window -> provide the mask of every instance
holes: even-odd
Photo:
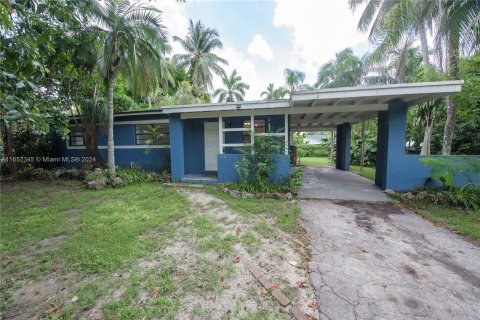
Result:
[[[169,127],[168,123],[163,123],[159,124],[148,124],[136,125],[136,145],[169,145],[170,140],[169,137]]]
[[[70,131],[68,143],[69,146],[85,146],[84,138],[82,132],[78,130],[72,129]]]
[[[264,120],[254,120],[254,129],[255,133],[266,133],[266,121]],[[243,134],[243,143],[250,143],[251,141],[250,132],[244,131]],[[247,128],[249,129],[251,128],[251,124],[250,120],[244,120],[243,123],[243,128]]]

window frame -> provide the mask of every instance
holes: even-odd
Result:
[[[170,141],[169,124],[167,123],[138,123],[140,124],[135,124],[134,141],[134,145],[139,146],[150,146],[148,147],[157,146],[168,146],[170,145]],[[164,135],[166,140],[164,141],[160,140],[155,144],[150,145],[145,142],[149,139],[148,138],[149,133],[139,132],[141,126],[150,126],[150,128],[156,126],[160,128],[160,132]],[[144,136],[144,138],[140,140],[140,144],[139,141],[139,136]],[[164,137],[160,137],[161,140]],[[142,130],[145,131],[145,129]]]
[[[254,133],[266,133],[268,124],[267,120],[263,119],[255,119],[254,122]],[[248,131],[243,131],[242,134],[242,142],[247,144],[251,143],[251,132],[250,130]],[[246,119],[242,121],[242,128],[250,129],[251,128],[250,119]],[[263,122],[263,126],[256,126],[258,125],[256,124],[260,122]],[[261,131],[257,131],[257,128],[261,128],[263,127],[263,132]]]
[[[70,129],[69,136],[67,141],[68,145],[68,147],[85,147],[85,139],[82,131],[78,129],[74,128],[75,129]],[[75,141],[71,138],[81,138],[82,143],[81,144],[77,144],[77,140],[74,144],[73,142]]]

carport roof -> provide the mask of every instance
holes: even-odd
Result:
[[[261,101],[253,101],[188,105],[165,106],[161,108],[164,113],[180,113],[182,119],[203,118],[225,116],[291,114],[290,123],[291,129],[295,131],[316,131],[330,129],[341,123],[356,123],[376,117],[378,111],[386,110],[390,101],[399,100],[406,102],[410,106],[433,100],[461,91],[462,80],[448,81],[412,83],[372,86],[365,86],[299,91],[294,93],[289,100]]]

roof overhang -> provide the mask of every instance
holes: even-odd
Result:
[[[434,100],[460,91],[464,80],[397,84],[377,86],[351,87],[302,91],[294,93],[289,100],[235,102],[192,105],[179,105],[162,107],[163,114],[180,113],[182,119],[187,119],[257,115],[274,115],[287,114],[291,115],[290,122],[291,128],[296,131],[317,131],[333,129],[339,124],[346,123],[356,123],[376,117],[379,111],[387,110],[390,102],[398,100],[403,101],[410,107],[424,102]]]

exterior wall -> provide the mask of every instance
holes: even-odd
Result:
[[[346,171],[350,171],[350,149],[351,131],[351,127],[349,123],[347,123],[337,126],[336,143],[336,169]]]
[[[115,152],[116,165],[120,167],[129,167],[133,164],[140,165],[143,169],[159,171],[170,167],[170,151],[169,147],[155,148],[142,147],[135,144],[135,121],[167,120],[167,116],[160,114],[158,115],[138,115],[121,117],[117,116],[115,118],[114,132]],[[82,157],[86,154],[84,147],[67,147],[67,140],[56,138],[55,140],[56,152],[59,157]],[[100,156],[106,163],[108,158],[107,153],[107,132],[99,131],[97,135]],[[60,162],[61,167],[71,168],[80,166],[82,162]]]
[[[179,114],[172,114],[169,119],[170,141],[170,150],[171,172],[172,181],[176,182],[180,182],[184,175],[184,166],[185,162],[184,157],[184,135],[183,121],[181,119]]]
[[[416,188],[423,188],[427,178],[431,176],[431,168],[424,165],[418,160],[424,156],[412,155],[407,155],[405,152],[406,120],[407,108],[406,104],[400,101],[397,101],[389,104],[388,110],[379,112],[378,117],[377,151],[375,184],[379,186],[383,189],[390,189],[400,191],[409,191]],[[457,185],[463,185],[469,181],[462,174],[458,173],[455,177],[455,181]],[[480,183],[480,175],[473,175],[470,177],[475,183]]]
[[[219,182],[233,182],[239,180],[239,176],[235,168],[235,163],[240,160],[244,156],[241,154],[217,154],[218,164],[218,178]],[[277,183],[285,183],[289,176],[290,164],[290,160],[289,155],[279,154],[274,156],[275,158],[275,164],[276,168],[275,173],[271,176],[271,181]]]

